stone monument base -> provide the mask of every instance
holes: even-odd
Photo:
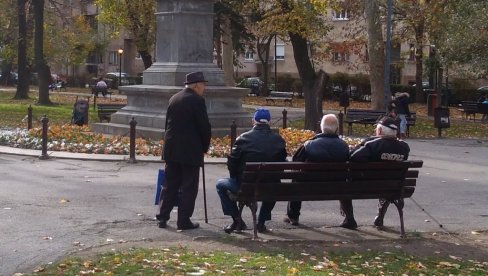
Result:
[[[111,123],[98,123],[92,124],[92,131],[106,134],[128,136],[130,128],[129,123],[133,117],[137,121],[136,134],[139,137],[154,139],[158,140],[164,137],[166,114],[169,98],[183,88],[179,86],[142,85],[128,86],[120,87],[121,93],[127,95],[128,104],[123,108],[111,116]],[[249,89],[221,86],[207,86],[204,95],[206,102],[209,119],[212,126],[212,136],[216,136],[221,137],[226,135],[230,135],[230,127],[234,120],[240,132],[246,131],[252,127],[252,115],[242,108],[241,98],[249,93]]]

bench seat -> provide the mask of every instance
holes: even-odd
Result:
[[[385,111],[381,110],[354,109],[348,109],[345,118],[344,122],[348,123],[348,135],[352,135],[352,124],[374,125],[380,117],[385,116]],[[410,126],[415,126],[416,122],[416,112],[411,112],[409,117],[407,115],[407,129],[406,134],[408,138],[410,131],[409,130]]]
[[[413,168],[421,168],[424,161],[404,161],[400,162],[373,162],[365,163],[343,162],[316,163],[298,162],[246,162],[239,193],[231,195],[233,199],[239,202],[240,213],[244,206],[249,206],[253,217],[254,233],[253,237],[257,238],[257,227],[256,214],[258,201],[312,201],[356,199],[374,199],[385,198],[397,207],[400,217],[401,235],[405,236],[403,217],[404,198],[412,197],[419,174],[418,170],[409,170]]]
[[[105,120],[108,122],[110,122],[111,115],[126,106],[125,104],[97,104],[97,110],[100,123],[101,122]]]
[[[293,92],[283,92],[271,91],[270,96],[266,97],[265,99],[267,104],[275,104],[275,101],[284,101],[285,105],[287,103],[289,103],[290,106],[292,106],[293,98]]]

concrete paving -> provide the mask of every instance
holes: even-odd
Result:
[[[229,222],[229,218],[223,216],[214,186],[217,179],[227,175],[224,159],[206,158],[205,173],[209,224],[204,223],[203,198],[203,182],[201,185],[193,220],[201,224],[201,229],[176,233],[174,215],[167,229],[159,229],[154,219],[158,207],[153,205],[157,170],[163,166],[158,157],[136,157],[138,163],[128,164],[126,156],[79,154],[60,152],[49,152],[50,160],[39,160],[40,151],[0,147],[0,275],[10,275],[16,272],[30,272],[35,266],[58,260],[65,255],[82,250],[121,243],[129,244],[146,241],[190,243],[198,239],[216,242],[224,237],[221,227]],[[488,141],[439,139],[410,139],[408,143],[412,149],[410,159],[425,160],[413,199],[407,199],[404,212],[407,233],[470,233],[474,230],[488,230],[488,183],[485,178],[488,165]],[[282,222],[286,209],[286,202],[278,203],[273,212],[273,220],[266,225],[273,231],[260,237],[269,240],[295,241],[299,240],[340,242],[363,241],[398,241],[399,221],[396,209],[391,207],[384,222],[388,231],[379,231],[371,226],[377,202],[373,200],[359,200],[354,202],[356,216],[359,226],[357,232],[337,227],[343,218],[339,215],[337,202],[304,202],[300,219],[301,227],[294,227]],[[253,231],[246,231],[241,235],[231,235],[238,239],[250,240]],[[245,220],[251,225],[250,211],[245,210],[243,214]]]

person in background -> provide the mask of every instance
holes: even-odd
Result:
[[[236,202],[230,199],[227,192],[238,193],[245,162],[277,162],[286,161],[287,152],[286,151],[286,144],[283,138],[278,134],[272,131],[269,124],[271,119],[269,110],[261,108],[255,111],[253,118],[253,128],[249,131],[242,134],[237,138],[227,159],[227,165],[230,177],[219,179],[216,185],[217,192],[220,198],[224,215],[231,216],[233,220],[232,224],[224,227],[225,233],[231,233],[234,231],[241,231],[247,228],[239,212]],[[271,212],[276,202],[262,202],[258,218],[257,230],[262,233],[266,231],[265,222],[271,219]]]
[[[410,95],[408,93],[404,92],[397,92],[395,95],[395,100],[394,102],[396,107],[396,111],[400,120],[400,138],[404,139],[406,136],[407,125],[407,121],[406,116],[410,116],[409,103],[409,99]]]
[[[346,142],[343,141],[337,134],[339,123],[337,117],[333,114],[327,114],[322,117],[320,127],[322,132],[304,143],[295,153],[292,160],[302,162],[346,162],[349,158],[349,148]],[[284,221],[293,225],[299,225],[299,218],[301,207],[301,201],[292,201],[288,203],[287,210],[287,215],[284,220]]]
[[[104,78],[100,77],[95,87],[95,96],[98,97],[98,93],[101,92],[103,97],[106,97],[108,87],[106,83],[103,79]]]
[[[206,81],[202,72],[193,72],[186,75],[185,88],[174,95],[170,98],[166,116],[166,127],[163,154],[166,175],[165,184],[161,191],[160,212],[156,217],[159,221],[159,228],[166,228],[171,212],[178,199],[178,193],[181,189],[181,195],[178,206],[177,229],[182,230],[199,228],[199,223],[193,223],[190,219],[193,214],[199,185],[199,169],[203,165],[204,155],[209,149],[211,136],[211,128],[203,95],[206,87]]]

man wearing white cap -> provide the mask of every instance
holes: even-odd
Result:
[[[219,179],[216,185],[217,191],[220,198],[224,214],[233,217],[233,223],[224,227],[224,231],[229,234],[235,231],[245,230],[246,226],[240,215],[236,202],[232,201],[227,194],[227,190],[237,194],[239,189],[244,162],[277,162],[286,161],[287,152],[286,151],[286,143],[282,137],[270,129],[269,123],[271,119],[270,113],[267,109],[261,108],[256,110],[253,117],[254,126],[251,130],[240,135],[236,140],[232,148],[231,154],[228,157],[227,164],[230,176],[229,178]],[[260,232],[266,232],[265,221],[271,220],[271,212],[276,202],[262,202],[258,219],[257,230]]]
[[[396,120],[390,117],[386,116],[380,119],[376,126],[376,136],[365,139],[361,144],[351,151],[350,160],[354,162],[367,162],[390,161],[400,161],[407,160],[410,150],[408,144],[404,141],[397,138],[398,125]],[[341,209],[345,216],[345,220],[340,226],[345,228],[352,229],[357,228],[357,224],[354,218],[353,211],[352,200],[341,200]],[[384,199],[379,199],[379,211],[374,221],[374,226],[383,226],[383,219],[390,202]]]

